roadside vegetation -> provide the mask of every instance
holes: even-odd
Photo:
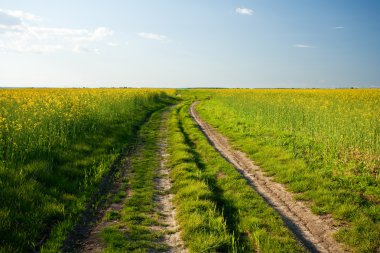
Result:
[[[175,202],[178,214],[178,221],[182,230],[183,240],[191,252],[251,252],[255,251],[264,252],[303,252],[302,248],[285,227],[282,220],[248,184],[236,170],[236,169],[221,157],[208,142],[206,138],[198,128],[189,115],[189,101],[176,107],[173,113],[169,130],[170,163],[172,170],[173,190],[175,194]]]
[[[44,244],[49,248],[59,248],[67,233],[83,210],[87,201],[122,148],[130,144],[135,137],[138,128],[151,113],[167,105],[167,93],[174,93],[170,90],[164,91],[148,89],[16,89],[14,90],[0,90],[0,248],[0,252],[29,252],[39,248]]]
[[[203,119],[215,127],[223,134],[228,137],[233,145],[249,155],[251,159],[277,181],[285,184],[289,190],[294,192],[297,199],[302,200],[309,204],[314,212],[327,218],[332,217],[339,229],[335,237],[356,252],[377,252],[380,247],[380,120],[380,91],[376,89],[359,90],[213,90],[183,91],[184,94],[208,98],[197,105],[197,109]]]

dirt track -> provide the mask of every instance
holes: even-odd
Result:
[[[157,169],[157,178],[155,178],[155,187],[158,192],[154,199],[157,205],[155,212],[159,214],[159,225],[153,226],[150,229],[158,231],[163,231],[162,243],[168,246],[167,253],[186,253],[187,251],[180,236],[179,225],[175,221],[176,210],[173,205],[173,194],[170,193],[171,183],[169,176],[169,170],[166,166],[167,156],[167,139],[168,135],[167,128],[169,117],[169,111],[162,112],[159,138],[157,144],[159,148],[160,165]],[[104,228],[118,224],[117,220],[112,221],[100,220],[91,230],[86,238],[81,243],[80,248],[83,253],[91,252],[92,253],[101,252],[105,247],[100,237],[101,232]],[[130,169],[130,157],[127,158],[124,163],[121,177],[114,183],[114,187],[110,194],[115,195],[120,190],[122,179],[127,177]],[[127,192],[126,197],[122,199],[120,203],[112,203],[107,209],[102,211],[98,216],[102,216],[107,212],[114,211],[118,212],[122,210],[125,200],[133,193]],[[142,143],[139,142],[136,146],[136,148],[132,154],[139,154],[144,147]]]
[[[227,139],[219,133],[207,123],[202,120],[194,108],[198,102],[194,102],[190,108],[190,113],[193,118],[215,149],[243,175],[249,183],[265,200],[269,204],[277,211],[290,231],[294,234],[301,244],[310,252],[333,252],[335,253],[346,252],[341,245],[332,237],[335,230],[330,219],[323,218],[312,213],[310,209],[301,202],[294,199],[292,193],[288,192],[283,185],[272,181],[269,177],[265,176],[265,173],[248,158],[246,154],[236,150],[233,150],[229,144]]]
[[[187,251],[181,238],[180,235],[179,225],[177,223],[175,219],[176,214],[176,210],[173,204],[173,199],[174,195],[169,192],[171,188],[171,182],[169,176],[169,169],[166,167],[167,157],[168,156],[167,149],[168,128],[169,112],[165,111],[162,116],[160,131],[159,141],[160,153],[161,160],[160,161],[160,166],[158,170],[159,177],[155,181],[156,188],[159,194],[154,198],[158,205],[157,212],[161,214],[161,218],[160,223],[163,225],[152,228],[157,230],[164,231],[168,231],[163,235],[164,244],[168,245],[169,248],[167,252],[170,253],[186,253]]]

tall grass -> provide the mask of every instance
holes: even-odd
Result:
[[[65,148],[70,145],[72,141],[86,134],[97,131],[97,127],[117,122],[129,125],[137,116],[137,110],[159,98],[159,91],[139,89],[68,89],[18,89],[16,90],[0,90],[0,160],[8,167],[15,167],[19,164],[34,158],[51,154],[57,146]]]
[[[360,252],[372,252],[380,247],[380,182],[380,131],[380,90],[374,89],[365,90],[223,90],[191,91],[193,95],[203,96],[207,95],[210,99],[199,104],[198,109],[202,117],[230,138],[233,144],[247,153],[272,176],[277,180],[286,184],[290,190],[298,193],[296,197],[309,202],[314,212],[323,215],[331,215],[342,227],[337,234],[337,238],[348,245],[352,250]]]
[[[108,168],[111,162],[125,145],[133,138],[137,128],[149,113],[165,105],[164,99],[167,95],[158,90],[138,89],[19,89],[15,90],[0,90],[0,246],[0,251],[11,252],[30,251],[39,246],[52,230],[52,237],[58,238],[54,243],[58,245],[72,225],[79,212],[83,210],[85,201]]]

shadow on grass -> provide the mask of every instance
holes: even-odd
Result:
[[[120,152],[129,152],[135,141],[135,137],[140,125],[147,120],[153,112],[174,102],[172,99],[161,98],[153,102],[148,106],[142,106],[131,115],[125,115],[118,120],[111,122],[102,122],[97,119],[91,119],[97,126],[96,130],[84,132],[64,148],[52,147],[51,152],[41,152],[41,150],[27,150],[29,159],[18,163],[17,168],[12,169],[0,162],[0,184],[1,188],[0,195],[0,251],[14,252],[38,251],[48,238],[55,246],[55,250],[59,248],[67,233],[74,224],[87,223],[96,216],[96,209],[102,205],[102,197],[106,194],[110,187],[112,179],[117,171],[121,157]],[[48,237],[53,230],[54,238]],[[82,217],[78,220],[78,218],[83,211]]]
[[[190,147],[189,151],[193,157],[197,167],[203,172],[202,175],[204,181],[206,182],[213,194],[213,201],[216,205],[217,210],[221,213],[226,223],[228,231],[234,238],[235,247],[240,248],[241,245],[244,245],[249,242],[245,239],[245,236],[240,234],[238,227],[239,220],[236,214],[238,211],[233,202],[223,197],[224,193],[223,189],[218,186],[217,177],[213,174],[208,171],[206,165],[202,160],[201,155],[197,151],[197,144],[190,139],[190,136],[184,128],[181,116],[179,115],[178,126],[185,139],[185,144]],[[230,249],[222,249],[227,251]]]

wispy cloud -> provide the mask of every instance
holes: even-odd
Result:
[[[80,45],[75,45],[72,50],[73,52],[78,53],[92,53],[99,54],[100,52],[101,51],[97,48],[90,48],[86,46]]]
[[[242,8],[238,7],[240,8],[236,8],[235,12],[236,10],[236,14],[237,13],[241,15],[246,15],[251,16],[253,14],[253,10],[248,8]]]
[[[333,27],[333,29],[344,29],[346,27],[340,26],[335,26],[337,27]]]
[[[9,17],[17,19],[21,21],[41,21],[42,19],[42,18],[36,15],[26,12],[19,10],[8,10],[0,9],[0,17],[8,16]],[[1,22],[1,18],[0,20]]]
[[[18,10],[4,10],[0,9],[0,51],[10,51],[24,53],[50,53],[65,50],[69,50],[77,53],[86,51],[96,53],[98,50],[79,50],[82,48],[92,48],[87,46],[90,44],[98,43],[113,35],[113,31],[105,27],[99,27],[94,30],[65,28],[61,27],[47,27],[35,22],[43,20],[41,17],[33,14]]]
[[[315,48],[315,47],[311,45],[301,44],[294,44],[293,47],[298,48]]]
[[[161,41],[168,41],[168,38],[164,35],[153,33],[148,33],[142,32],[137,34],[139,35],[137,36],[143,37],[141,38],[147,39]]]

